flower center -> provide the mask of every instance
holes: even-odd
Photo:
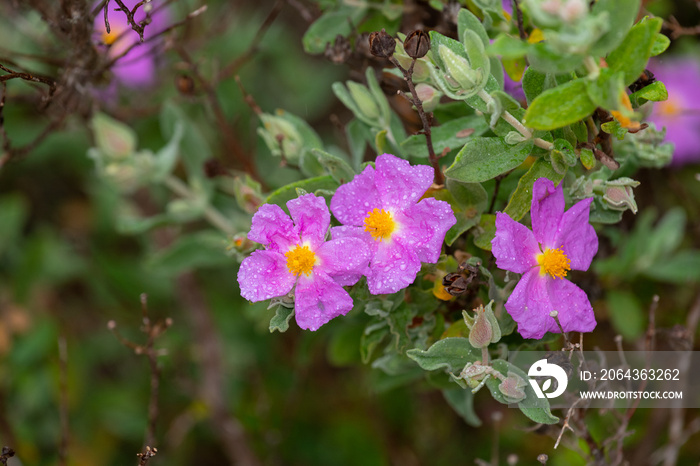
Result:
[[[396,225],[392,218],[390,213],[382,209],[375,208],[373,211],[369,212],[367,216],[364,220],[365,226],[365,231],[369,232],[375,240],[380,240],[389,238]]]
[[[542,253],[537,256],[537,261],[541,268],[540,274],[543,275],[546,273],[555,278],[563,278],[567,275],[567,271],[570,270],[570,260],[564,253],[561,248],[553,249],[548,248]]]
[[[677,99],[673,99],[669,98],[668,100],[657,103],[659,115],[668,117],[677,115],[681,113],[682,107],[678,103]]]
[[[287,265],[289,272],[297,276],[301,275],[302,273],[309,275],[311,272],[315,263],[316,259],[314,252],[310,250],[308,246],[303,246],[297,245],[295,248],[284,254],[287,259]]]

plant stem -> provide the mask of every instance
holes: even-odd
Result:
[[[600,69],[594,58],[591,56],[586,56],[583,62],[585,67],[589,74],[588,77],[591,79],[597,79],[600,73]]]
[[[489,359],[489,355],[487,346],[481,347],[482,359],[481,361],[482,365],[489,365],[490,363]]]
[[[430,123],[422,105],[422,102],[418,96],[414,84],[412,80],[412,76],[416,59],[412,59],[412,63],[408,70],[402,67],[396,58],[390,57],[389,59],[402,73],[412,95],[412,103],[415,105],[422,122],[428,150],[429,154],[429,160],[431,165],[434,169],[434,183],[438,185],[443,185],[445,180],[439,165],[438,158],[435,153],[432,141],[431,130]]]
[[[523,136],[527,139],[532,139],[535,146],[537,146],[546,150],[552,150],[554,147],[553,143],[544,140],[540,138],[533,138],[533,133],[527,128],[515,117],[511,113],[506,110],[504,110],[500,116]],[[482,89],[476,94],[488,105],[493,103],[494,99]]]
[[[232,235],[234,231],[227,219],[217,210],[208,204],[204,210],[204,216],[208,222],[223,232],[228,235]],[[179,196],[186,199],[194,199],[197,197],[184,182],[174,176],[170,175],[164,180],[164,184],[172,191]]]

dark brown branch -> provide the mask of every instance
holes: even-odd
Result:
[[[429,156],[429,160],[434,170],[434,183],[438,185],[443,185],[445,181],[444,176],[439,166],[439,160],[435,153],[432,141],[431,129],[430,122],[426,113],[423,108],[421,99],[419,98],[412,79],[413,71],[416,61],[414,57],[408,70],[402,67],[396,58],[392,56],[388,58],[402,73],[411,93],[412,98],[411,103],[415,105],[423,125],[423,134],[425,135]]]
[[[519,5],[519,0],[512,0],[513,4],[513,11],[514,9],[520,40],[527,40],[527,34],[525,33],[523,21],[523,15]]]
[[[1,451],[0,454],[0,464],[6,466],[7,464],[8,459],[14,456],[15,455],[15,451],[11,448],[6,446],[3,446]]]

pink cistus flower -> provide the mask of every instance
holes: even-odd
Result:
[[[673,143],[675,147],[671,164],[676,166],[700,162],[700,86],[700,63],[697,59],[688,57],[667,60],[655,59],[650,64],[650,69],[654,74],[657,80],[663,82],[668,92],[668,97],[666,101],[654,103],[651,115],[648,120],[654,122],[657,129],[666,128],[666,140]]]
[[[155,48],[157,44],[153,42],[140,43],[140,38],[137,32],[133,31],[124,12],[114,10],[116,3],[110,1],[108,15],[111,32],[107,33],[103,12],[97,14],[94,21],[95,41],[99,44],[104,44],[109,60],[118,57],[135,44],[139,44],[132,48],[110,68],[116,79],[122,84],[129,87],[139,87],[151,84],[156,80],[156,63]],[[167,10],[161,6],[162,2],[155,1],[139,6],[134,17],[136,23],[143,21],[146,17],[145,8],[151,9],[151,22],[144,28],[144,40],[146,41],[166,28],[169,18]],[[141,0],[123,0],[124,5],[132,10]]]
[[[557,310],[559,320],[564,331],[591,332],[596,325],[593,309],[585,292],[565,278],[569,270],[587,270],[598,248],[598,240],[594,229],[589,223],[589,210],[592,198],[581,200],[565,212],[565,202],[561,185],[555,188],[551,180],[540,178],[534,184],[531,208],[532,230],[513,220],[505,213],[497,213],[495,237],[492,241],[492,252],[496,258],[497,268],[523,275],[504,306],[517,323],[520,334],[525,338],[541,339],[546,332],[559,332],[559,328],[550,313]]]
[[[414,282],[422,262],[434,263],[438,261],[445,235],[448,229],[457,222],[449,203],[431,198],[419,200],[432,184],[434,173],[432,168],[423,165],[412,166],[406,161],[389,154],[383,154],[376,159],[376,168],[368,166],[350,182],[339,187],[331,201],[331,211],[344,226],[331,228],[333,238],[352,237],[361,238],[371,249],[371,259],[369,267],[365,272],[369,289],[372,294],[383,294],[392,293],[404,288]]]
[[[288,295],[294,289],[295,318],[300,328],[315,330],[335,317],[346,314],[353,308],[353,301],[343,286],[355,285],[366,268],[370,257],[368,248],[360,239],[348,237],[326,241],[330,223],[330,214],[324,199],[310,193],[286,203],[292,219],[277,205],[263,204],[253,216],[251,229],[248,235],[248,239],[264,245],[267,249],[255,251],[242,262],[237,276],[242,296],[247,300],[255,302]]]

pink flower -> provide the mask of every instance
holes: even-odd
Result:
[[[654,122],[658,130],[666,126],[666,140],[673,143],[675,147],[671,164],[676,166],[700,162],[700,89],[698,85],[700,81],[700,63],[696,59],[688,57],[684,59],[654,59],[650,65],[656,79],[663,82],[668,92],[668,100],[655,103],[648,120]]]
[[[348,183],[339,187],[331,201],[331,210],[336,218],[346,226],[332,228],[333,237],[344,238],[353,237],[360,238],[370,246],[371,254],[370,266],[365,272],[369,289],[372,294],[392,293],[404,288],[414,282],[422,262],[434,263],[438,261],[445,235],[448,229],[456,223],[456,219],[448,203],[430,197],[417,202],[432,184],[434,173],[432,168],[422,165],[412,167],[408,162],[389,154],[383,154],[376,159],[376,170],[370,166]]]
[[[325,241],[331,220],[330,215],[324,199],[310,193],[286,203],[292,219],[277,205],[266,204],[260,207],[254,216],[248,238],[265,246],[267,250],[257,250],[243,261],[237,275],[242,297],[254,302],[287,295],[294,289],[296,321],[301,328],[315,330],[335,317],[347,314],[353,307],[352,299],[342,286],[356,284],[366,267],[370,257],[368,249],[362,240],[350,237]]]
[[[118,57],[133,45],[138,44],[121,57],[111,69],[118,81],[129,87],[139,87],[152,84],[156,77],[156,68],[155,43],[151,42],[140,43],[140,38],[137,32],[133,31],[127,20],[125,12],[113,10],[119,6],[114,2],[110,2],[108,16],[110,27],[110,33],[107,33],[102,10],[95,18],[95,24],[96,41],[106,45],[108,59],[113,59]],[[161,7],[162,2],[153,1],[141,6],[137,9],[134,20],[138,23],[146,18],[145,8],[152,8],[151,21],[144,29],[144,40],[146,41],[167,27],[168,15],[167,9]],[[123,0],[124,5],[131,10],[141,0]]]
[[[582,200],[565,212],[565,203],[561,184],[555,188],[551,180],[540,178],[534,184],[531,208],[532,232],[503,213],[497,213],[495,237],[492,241],[492,251],[497,260],[496,264],[499,268],[523,275],[505,305],[506,309],[517,323],[520,334],[525,338],[541,339],[546,332],[559,332],[559,328],[550,313],[556,310],[564,331],[591,332],[596,324],[592,307],[585,292],[565,278],[569,270],[587,270],[598,248],[598,240],[594,229],[589,223],[589,210],[592,198]]]

